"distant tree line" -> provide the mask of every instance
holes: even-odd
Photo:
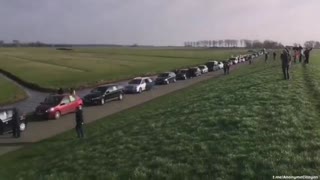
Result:
[[[315,48],[319,49],[320,47],[320,42],[319,41],[315,41],[311,40],[310,41],[306,41],[304,44],[305,47],[310,48]]]
[[[274,41],[270,40],[266,40],[262,42],[258,40],[250,40],[244,39],[238,40],[230,39],[226,39],[224,40],[211,40],[193,41],[189,41],[184,43],[184,46],[187,47],[207,47],[222,48],[220,47],[229,48],[235,48],[239,47],[252,48],[267,48],[272,49],[277,48],[281,48],[285,47],[281,43]]]
[[[11,42],[7,43],[2,40],[0,40],[0,47],[51,47],[52,45],[40,42],[40,41],[24,43],[19,41],[20,40],[14,40]]]

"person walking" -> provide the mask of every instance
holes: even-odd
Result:
[[[268,58],[268,52],[266,52],[265,55],[265,62],[267,62]]]
[[[20,129],[20,113],[18,109],[16,108],[13,109],[12,123],[12,127],[13,137],[15,138],[19,138],[21,134]]]
[[[304,52],[305,58],[305,64],[309,64],[309,61],[310,51],[312,51],[312,48],[308,48],[310,49],[306,49]]]
[[[76,124],[75,128],[78,138],[82,138],[84,137],[83,124],[84,122],[83,117],[83,113],[82,109],[78,107],[75,114]]]
[[[273,60],[276,60],[276,55],[277,55],[275,51],[273,53]]]
[[[283,50],[283,51],[280,57],[281,57],[282,65],[282,69],[284,77],[285,80],[289,80],[290,78],[289,70],[291,61],[291,57],[288,49],[287,49]]]
[[[303,49],[301,46],[301,45],[299,45],[298,50],[299,59],[299,63],[303,62],[302,61]]]
[[[224,74],[225,75],[229,74],[229,70],[230,66],[228,61],[223,61],[224,67],[223,66]]]

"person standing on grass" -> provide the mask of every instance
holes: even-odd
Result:
[[[301,45],[299,45],[298,50],[299,59],[299,63],[303,62],[302,61],[302,60],[303,50],[302,52],[303,48],[302,49]]]
[[[265,62],[267,62],[268,58],[268,52],[266,52],[265,55]]]
[[[13,109],[12,123],[12,127],[13,137],[15,138],[19,138],[21,134],[20,129],[20,113],[18,109],[16,108]]]
[[[82,109],[78,107],[75,114],[76,124],[75,128],[78,138],[82,138],[84,137],[83,124],[84,122],[83,117],[83,113]]]
[[[224,67],[223,66],[224,74],[225,75],[229,74],[229,70],[230,66],[228,61],[223,61]]]
[[[289,70],[291,61],[291,57],[288,49],[287,49],[283,50],[283,51],[280,57],[281,57],[282,65],[282,69],[284,77],[285,80],[289,80],[290,79]]]
[[[277,55],[275,51],[273,53],[273,60],[276,60],[276,55]]]
[[[310,52],[312,49],[313,48],[309,48],[304,51],[305,59],[305,64],[309,64],[309,60]]]

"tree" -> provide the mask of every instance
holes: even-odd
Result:
[[[20,41],[18,40],[13,40],[12,42],[14,46],[20,46]]]
[[[315,44],[315,41],[306,41],[304,44],[305,47],[308,48],[313,48]]]
[[[222,47],[224,45],[224,41],[222,40],[218,40],[219,47]]]
[[[252,48],[252,40],[244,40],[244,46],[247,48]]]
[[[314,49],[315,48],[319,49],[320,47],[320,42],[318,41],[316,41],[314,45]]]
[[[262,48],[263,47],[263,43],[262,43],[258,40],[254,40],[252,44],[252,47],[255,48]]]

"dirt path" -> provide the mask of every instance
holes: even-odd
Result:
[[[93,106],[84,108],[85,123],[89,123],[99,119],[127,109],[144,103],[153,99],[196,84],[203,81],[223,75],[223,71],[221,69],[220,71],[212,72],[206,74],[199,77],[183,81],[177,81],[176,83],[167,85],[159,86],[155,86],[151,91],[145,92],[141,94],[125,95],[123,101],[116,101],[110,102],[102,106]],[[6,135],[0,136],[0,155],[4,154],[8,152],[13,151],[22,147],[45,139],[56,135],[66,131],[74,128],[74,114],[70,114],[65,116],[58,120],[40,121],[33,122],[29,122],[28,126],[26,131],[22,133],[22,137],[18,139],[13,139],[10,134]],[[41,93],[28,90],[31,96],[30,99],[25,102],[21,102],[20,107],[27,106],[25,109],[34,109],[37,104],[46,96],[46,93]],[[245,62],[231,67],[231,71],[248,65],[248,62]],[[82,96],[90,90],[84,90],[80,92]],[[127,82],[120,82],[121,85]]]

